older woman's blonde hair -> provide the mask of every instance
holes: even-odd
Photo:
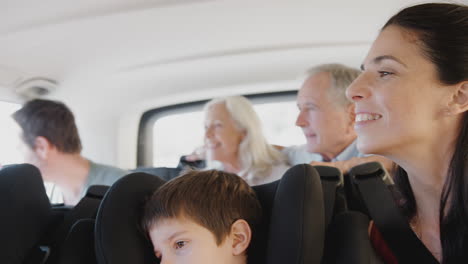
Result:
[[[272,172],[272,166],[278,165],[286,162],[286,156],[267,142],[263,134],[262,126],[259,118],[252,105],[248,99],[242,96],[230,96],[228,97],[217,98],[208,102],[204,108],[206,112],[209,107],[216,104],[224,104],[231,117],[234,121],[237,128],[241,131],[245,132],[245,136],[239,146],[238,157],[242,169],[239,175],[246,175],[245,178],[248,182],[254,182],[261,178],[266,177]]]

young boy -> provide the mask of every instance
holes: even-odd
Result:
[[[145,206],[142,220],[143,228],[151,239],[156,256],[164,263],[247,264],[247,251],[252,235],[252,228],[259,222],[261,215],[261,207],[255,193],[243,179],[234,174],[212,170],[206,171],[191,171],[166,183],[153,194],[147,202]]]

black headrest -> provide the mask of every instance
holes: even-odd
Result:
[[[181,168],[160,167],[159,167],[140,167],[135,169],[131,172],[142,172],[150,174],[157,176],[162,179],[168,181],[172,179],[178,177],[182,170]]]
[[[320,178],[316,170],[312,167],[306,164],[300,164],[289,169],[280,180],[276,182],[277,187],[273,200],[265,201],[265,198],[271,197],[271,193],[264,190],[272,187],[266,186],[255,186],[253,187],[257,194],[264,209],[272,203],[271,215],[264,214],[263,221],[263,226],[269,226],[269,234],[264,237],[260,237],[261,243],[268,241],[268,246],[266,254],[266,263],[270,264],[281,264],[286,263],[290,264],[315,263],[320,263],[323,251],[325,234],[325,218],[323,196]],[[259,259],[248,263],[265,263]],[[252,246],[257,246],[257,241],[253,241]]]
[[[102,199],[105,195],[106,194],[110,187],[106,185],[92,185],[87,189],[85,197],[90,197],[100,199]]]
[[[140,263],[158,263],[154,255],[151,244],[138,228],[143,205],[147,197],[165,182],[156,176],[144,173],[133,173],[123,177],[113,184],[102,201],[96,219],[95,237],[96,255],[99,264]]]
[[[38,244],[49,223],[51,215],[51,206],[45,190],[44,184],[39,170],[33,166],[28,164],[9,165],[0,170],[0,211],[3,215],[0,219],[0,261],[4,263],[17,264],[24,263],[27,258]]]
[[[289,169],[280,181],[253,187],[257,194],[263,209],[263,215],[262,222],[256,227],[249,252],[249,263],[290,264],[319,263],[322,257],[324,238],[324,219],[323,196],[319,177],[314,168],[306,164],[302,164]],[[96,252],[99,264],[105,264],[136,263],[134,264],[159,263],[154,256],[151,244],[137,228],[142,204],[147,196],[164,183],[162,180],[156,177],[142,173],[135,173],[124,177],[113,185],[102,202],[96,221]]]

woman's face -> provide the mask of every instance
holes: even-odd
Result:
[[[443,127],[444,119],[451,90],[446,87],[438,81],[435,65],[423,56],[419,41],[414,33],[395,26],[390,26],[383,30],[373,44],[362,66],[364,72],[347,88],[347,97],[355,103],[356,120],[355,129],[358,135],[358,147],[361,152],[390,156],[408,152],[409,148],[414,148],[430,142],[435,144],[442,131],[453,128]]]
[[[237,128],[235,122],[230,115],[224,103],[219,103],[212,105],[207,109],[205,117],[205,145],[209,159],[213,160],[217,160],[223,163],[226,162],[237,162],[239,146],[244,136],[244,132]]]

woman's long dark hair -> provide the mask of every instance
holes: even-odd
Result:
[[[468,6],[452,4],[433,3],[418,5],[404,9],[390,19],[383,28],[393,25],[415,33],[419,37],[422,54],[436,66],[440,82],[449,85],[455,84],[468,80]],[[468,263],[468,112],[464,112],[454,152],[450,162],[447,178],[444,184],[440,201],[440,235],[443,257],[441,262],[445,264],[458,263]],[[399,166],[396,171],[395,182],[404,200],[403,209],[409,218],[413,217],[417,211],[415,199],[406,172]]]

